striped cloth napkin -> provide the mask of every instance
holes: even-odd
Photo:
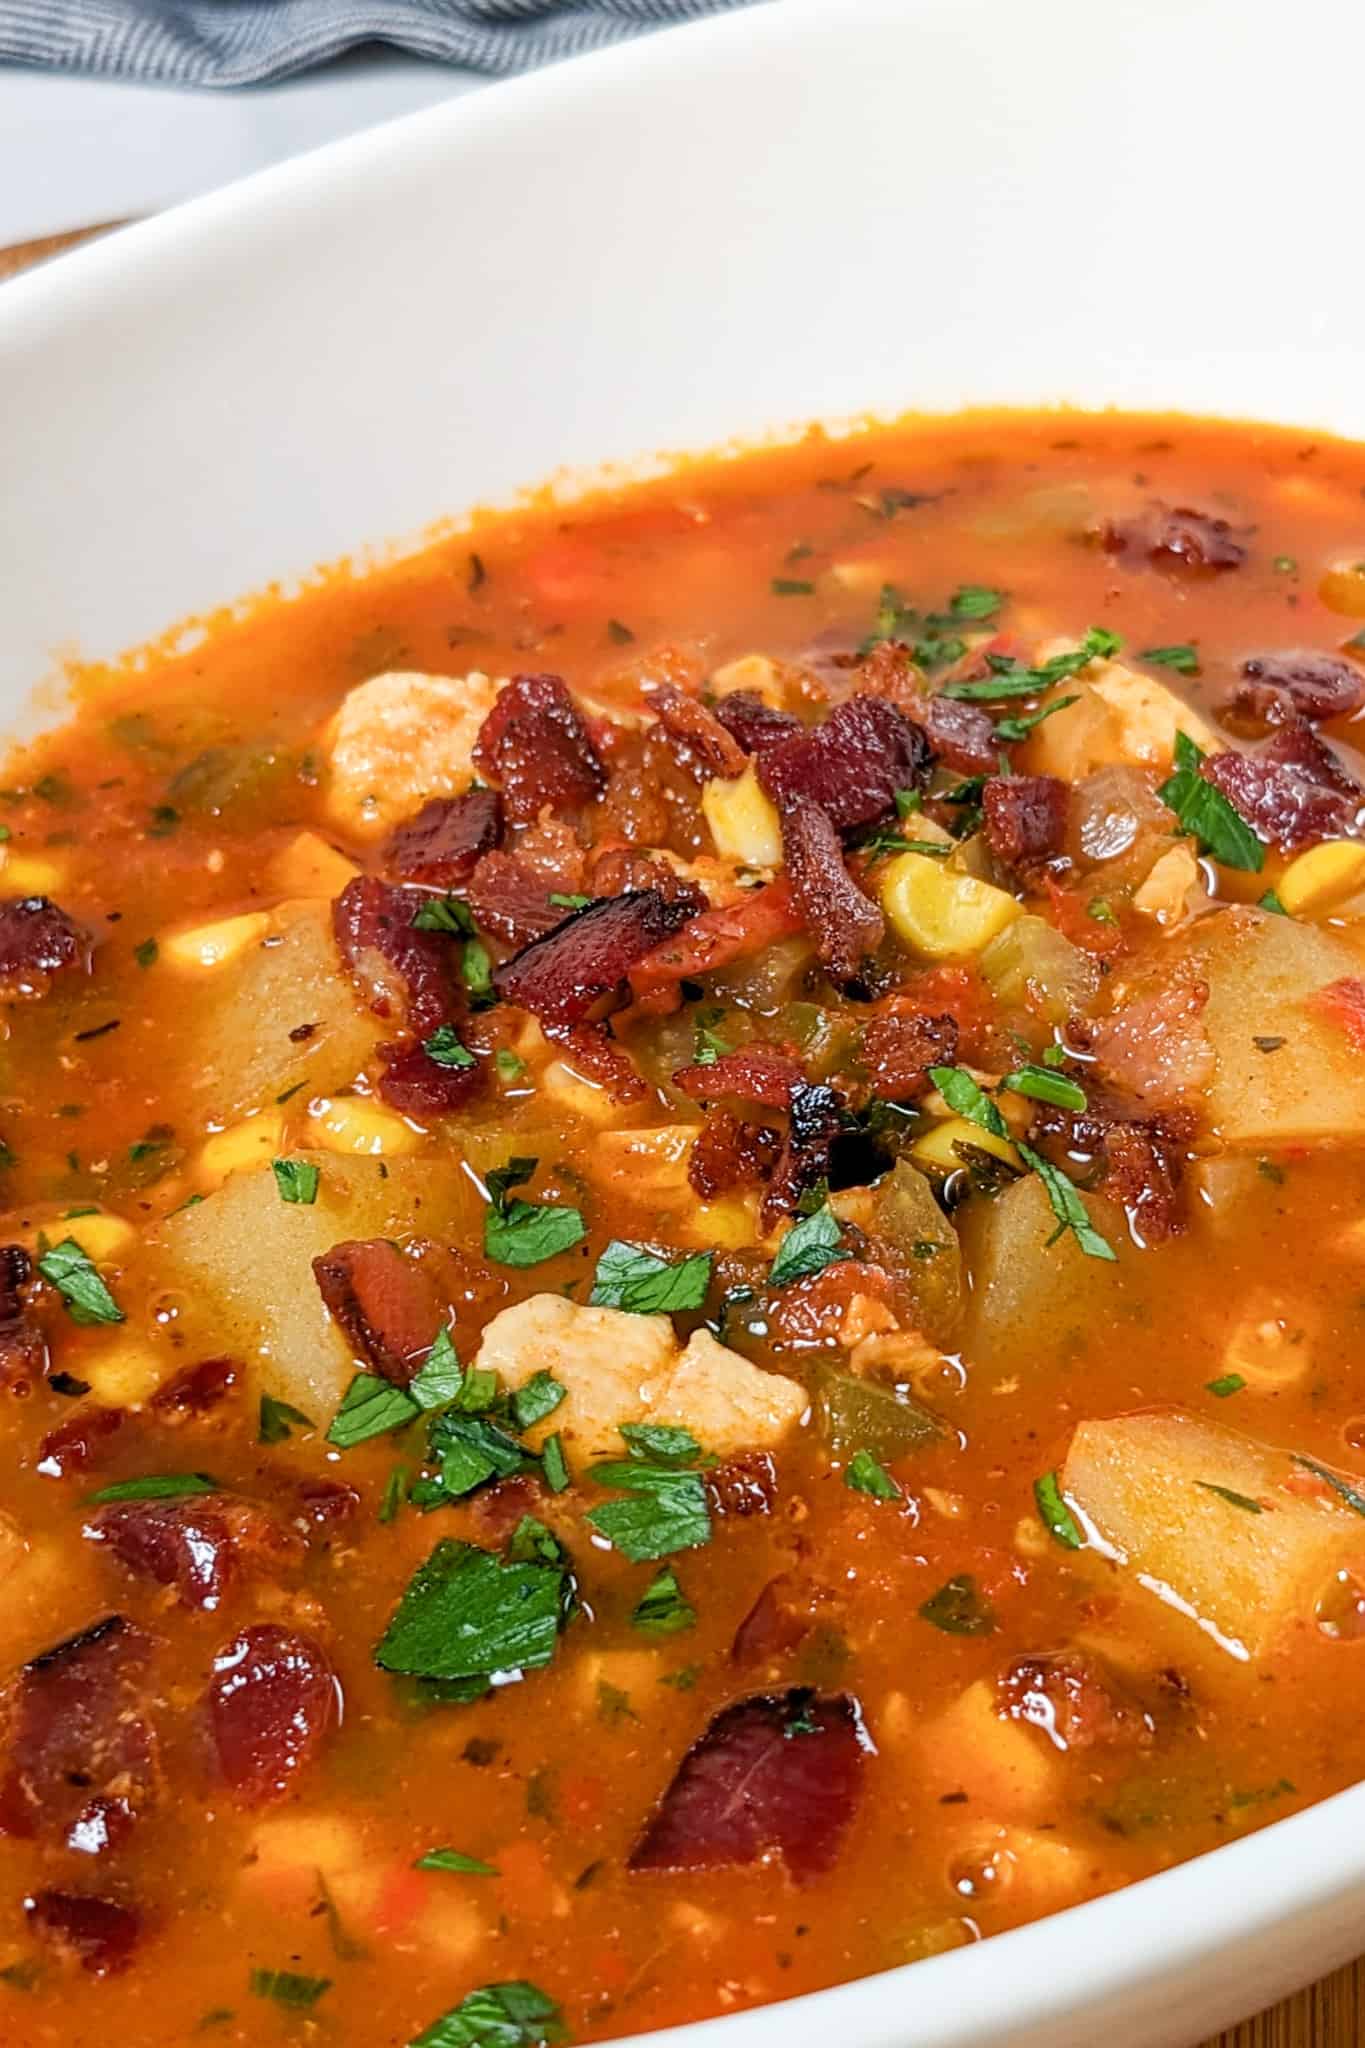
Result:
[[[411,53],[496,75],[511,73],[605,45],[645,29],[712,14],[752,0],[0,0],[0,59],[130,80],[188,87],[229,87],[265,83],[325,62],[364,42],[380,40]]]

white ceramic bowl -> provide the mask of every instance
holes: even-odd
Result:
[[[0,711],[10,724],[64,652],[109,655],[181,618],[547,476],[853,413],[1006,401],[1165,407],[1292,421],[1365,437],[1364,292],[1355,224],[1365,17],[1339,0],[974,0],[785,0],[583,60],[337,145],[142,226],[0,290]],[[681,2048],[1095,2048],[1180,2048],[1344,1960],[1365,1938],[1365,1787],[1138,1886],[983,1945],[814,1996],[678,2031]]]

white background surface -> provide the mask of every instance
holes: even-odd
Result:
[[[0,246],[92,223],[153,212],[323,142],[489,82],[481,75],[390,52],[366,52],[278,85],[227,92],[170,90],[0,65]]]

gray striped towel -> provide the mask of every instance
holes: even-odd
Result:
[[[0,0],[0,60],[176,86],[230,87],[266,83],[329,60],[364,42],[382,41],[414,54],[501,76],[608,44],[644,29],[712,14],[751,0]]]

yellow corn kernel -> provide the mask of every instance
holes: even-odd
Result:
[[[189,928],[162,938],[160,942],[160,955],[162,962],[183,969],[210,969],[222,965],[265,937],[270,927],[270,917],[264,912],[249,912],[231,918]]]
[[[1022,906],[1007,892],[922,854],[908,853],[889,860],[880,885],[881,902],[894,931],[912,950],[930,959],[947,960],[973,956],[1020,914]]]
[[[280,1152],[284,1118],[277,1110],[248,1118],[209,1137],[201,1148],[197,1162],[201,1173],[215,1180],[220,1180],[235,1172],[259,1167]]]
[[[1355,841],[1328,841],[1306,850],[1291,861],[1276,886],[1276,892],[1286,911],[1296,914],[1330,909],[1365,886],[1365,845]]]
[[[576,1113],[590,1123],[607,1124],[619,1122],[621,1113],[611,1094],[604,1088],[580,1075],[562,1060],[555,1059],[546,1066],[539,1077],[539,1087],[542,1098],[549,1096],[565,1109]]]
[[[987,1152],[1022,1171],[1022,1162],[1014,1146],[1007,1140],[964,1118],[953,1117],[937,1123],[915,1141],[909,1156],[922,1168],[932,1173],[945,1175],[960,1170],[964,1163],[954,1148],[960,1143]]]
[[[760,1238],[754,1198],[735,1195],[724,1197],[708,1203],[695,1203],[690,1214],[681,1221],[679,1229],[685,1240],[703,1249],[736,1250],[751,1248]]]
[[[416,1152],[422,1141],[421,1136],[397,1114],[366,1097],[343,1097],[332,1099],[323,1098],[310,1105],[309,1114],[314,1126],[309,1141],[334,1152],[388,1158]]]
[[[165,1362],[150,1348],[133,1344],[121,1344],[97,1355],[87,1352],[82,1357],[81,1370],[98,1400],[112,1406],[121,1407],[135,1406],[145,1401],[167,1377]]]
[[[778,867],[783,857],[781,826],[777,809],[759,783],[755,766],[751,763],[738,778],[714,777],[706,783],[702,793],[702,809],[719,855],[727,859],[754,868]]]
[[[0,868],[0,885],[6,893],[24,896],[55,894],[62,886],[63,870],[57,862],[41,856],[5,850]]]
[[[782,698],[781,674],[776,664],[766,655],[752,654],[737,659],[714,671],[710,679],[710,687],[716,695],[726,695],[739,690],[752,690],[772,706],[780,706]]]
[[[54,1243],[69,1238],[73,1239],[94,1263],[99,1264],[115,1260],[135,1243],[137,1233],[133,1225],[124,1218],[102,1211],[70,1217],[58,1217],[42,1226],[44,1234]]]
[[[267,875],[271,885],[293,898],[336,898],[359,872],[355,864],[316,833],[304,830],[273,856],[267,866]]]

